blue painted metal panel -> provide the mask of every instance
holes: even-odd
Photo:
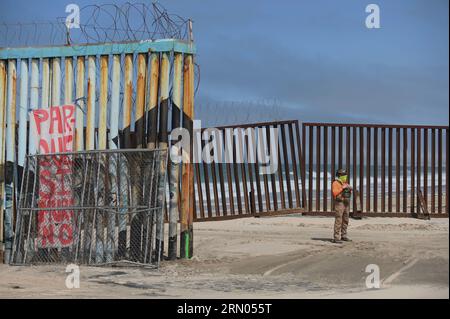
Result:
[[[168,52],[172,51],[181,53],[194,54],[196,50],[194,44],[185,41],[170,39],[163,39],[163,40],[116,43],[89,44],[83,45],[60,46],[42,47],[3,48],[0,48],[0,59],[38,58],[64,57],[71,56],[105,55],[112,54],[148,52],[150,50],[154,52]]]

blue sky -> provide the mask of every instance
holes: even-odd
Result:
[[[198,51],[197,62],[201,68],[201,82],[197,97],[197,104],[203,117],[209,112],[203,105],[216,102],[277,100],[277,117],[296,118],[307,121],[324,121],[448,125],[449,90],[448,1],[444,0],[415,1],[411,0],[381,1],[341,0],[292,1],[256,0],[241,1],[229,0],[168,0],[159,2],[169,11],[193,19],[195,40]],[[76,2],[80,7],[97,2],[89,1],[39,1],[3,0],[0,22],[47,20],[63,15],[66,4]],[[370,3],[378,3],[381,13],[381,29],[366,29],[365,24],[366,14],[365,7]],[[267,119],[273,117],[268,109]]]

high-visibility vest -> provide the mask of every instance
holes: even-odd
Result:
[[[348,185],[348,183],[343,183],[339,180],[337,179],[333,181],[332,186],[332,192],[333,196],[335,199],[340,195],[341,195],[344,190],[344,185]]]

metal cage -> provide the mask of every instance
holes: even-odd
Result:
[[[167,164],[167,150],[129,149],[125,150],[100,150],[80,152],[28,155],[23,173],[11,262],[13,264],[66,263],[101,265],[128,262],[158,267],[162,256],[161,247],[157,242],[156,233],[163,228],[163,212],[166,177],[162,172],[161,167]]]

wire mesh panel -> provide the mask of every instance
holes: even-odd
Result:
[[[167,150],[134,150],[123,150],[92,151],[28,156],[22,180],[22,187],[16,223],[16,229],[11,260],[13,264],[66,263],[93,264],[97,265],[126,262],[158,266],[160,261],[161,247],[156,244],[155,231],[162,219],[166,176],[160,173],[160,167],[167,162]]]

